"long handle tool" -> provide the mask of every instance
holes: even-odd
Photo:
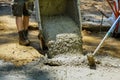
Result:
[[[36,16],[38,24],[39,29],[39,33],[38,37],[40,40],[40,48],[43,50],[47,50],[48,48],[45,42],[45,40],[43,36],[42,27],[41,22],[40,11],[39,0],[35,0],[36,10]]]
[[[112,26],[106,34],[104,38],[102,39],[100,43],[92,54],[88,54],[87,57],[89,64],[91,69],[95,69],[96,65],[95,64],[94,56],[96,53],[98,51],[105,40],[111,33],[115,28],[117,23],[120,21],[120,15],[113,24]]]

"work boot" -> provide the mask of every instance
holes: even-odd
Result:
[[[19,36],[19,44],[22,45],[27,46],[31,43],[26,39],[24,31],[25,30],[21,31],[18,32]]]
[[[24,30],[24,32],[26,40],[28,40],[30,44],[30,41],[28,38],[28,30]]]
[[[28,37],[28,30],[24,30],[24,32],[27,39]]]

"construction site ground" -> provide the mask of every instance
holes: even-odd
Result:
[[[96,70],[94,69],[90,69],[87,60],[82,60],[83,55],[78,56],[78,55],[69,54],[63,55],[64,54],[59,55],[54,58],[49,60],[54,62],[58,61],[60,63],[58,64],[52,65],[43,63],[48,61],[42,54],[39,45],[39,40],[37,36],[38,36],[39,31],[37,27],[36,28],[37,24],[34,19],[34,16],[31,17],[30,24],[33,27],[29,27],[29,38],[31,42],[32,42],[30,46],[20,46],[18,43],[18,38],[17,29],[15,23],[15,18],[13,15],[12,17],[11,8],[7,3],[6,6],[0,6],[0,80],[120,80],[120,75],[119,77],[120,71],[120,44],[120,39],[116,39],[111,37],[107,38],[102,46],[95,56],[96,59],[98,60]],[[83,26],[82,34],[83,38],[83,54],[85,55],[90,52],[93,52],[100,42],[104,36],[110,26],[109,22],[108,24],[105,17],[104,18],[103,24],[101,26],[101,22],[102,14],[97,10],[99,9],[105,12],[106,15],[110,16],[111,12],[110,8],[104,0],[81,0],[81,11]]]

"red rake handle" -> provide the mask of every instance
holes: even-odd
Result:
[[[111,8],[113,12],[114,13],[116,18],[119,16],[118,12],[116,12],[109,1],[110,0],[106,0]],[[115,5],[116,5],[116,4],[115,3]]]
[[[109,0],[107,0],[108,3],[112,10],[114,14],[116,19],[118,18],[119,14],[120,6],[119,5],[120,1],[118,1],[118,8],[117,10],[117,5],[115,1],[114,2],[114,9],[112,6]],[[118,24],[117,22],[116,27],[114,31],[114,32],[118,32],[119,23]]]
[[[114,5],[116,16],[116,20],[119,15],[119,11],[118,13],[119,9],[118,11],[119,7],[117,10],[117,5],[115,1],[114,0]]]

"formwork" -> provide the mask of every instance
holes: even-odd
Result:
[[[49,50],[49,54],[53,56],[59,54],[73,53],[74,54],[81,54],[82,52],[82,43],[81,26],[81,19],[80,8],[80,4],[79,0],[39,0],[40,15],[41,19],[42,35],[43,33],[44,38]]]

